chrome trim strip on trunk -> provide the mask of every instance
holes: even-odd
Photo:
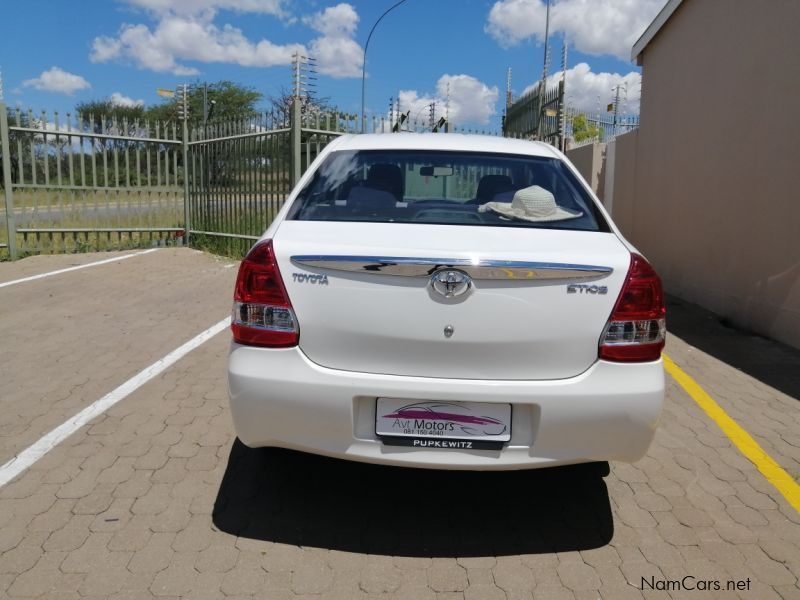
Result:
[[[497,280],[520,279],[584,279],[601,277],[613,272],[612,268],[604,266],[556,263],[494,260],[475,260],[464,258],[424,258],[334,255],[298,255],[291,257],[291,261],[299,265],[342,271],[413,277],[428,277],[438,270],[445,268],[455,268],[463,271],[474,279],[490,279]]]

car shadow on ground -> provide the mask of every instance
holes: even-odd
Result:
[[[249,449],[237,439],[232,447],[227,468],[215,502],[212,521],[220,531],[242,537],[296,545],[383,555],[429,557],[478,556],[547,553],[595,548],[607,544],[613,536],[613,523],[608,493],[603,477],[608,474],[608,463],[534,470],[497,472],[439,471],[379,466],[332,459],[280,449]]]
[[[796,399],[800,399],[800,351],[783,344],[735,327],[719,316],[703,308],[668,294],[666,299],[667,315],[667,331],[691,345],[762,382]]]

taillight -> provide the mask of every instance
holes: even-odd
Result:
[[[271,240],[265,240],[255,245],[240,264],[235,288],[232,321],[233,340],[241,344],[272,347],[287,347],[297,345],[299,337],[297,322],[277,264]]]
[[[599,358],[619,362],[643,362],[659,360],[665,341],[665,310],[661,280],[648,262],[639,254],[632,254],[631,262],[628,273],[615,307],[604,330],[599,349]]]

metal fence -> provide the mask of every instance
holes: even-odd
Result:
[[[221,122],[213,122],[193,130],[189,142],[188,234],[194,245],[219,253],[236,256],[243,255],[268,226],[283,205],[292,188],[323,148],[335,137],[360,130],[357,115],[335,112],[304,111],[301,104],[297,101],[289,111],[269,113]],[[379,130],[380,120],[373,119],[371,130]]]
[[[189,234],[197,244],[219,253],[240,254],[239,247],[248,247],[264,230],[280,208],[291,186],[292,173],[291,154],[291,128],[287,114],[262,114],[257,116],[221,122],[213,122],[193,130],[189,144],[190,185],[188,191],[188,214]]]
[[[298,102],[291,108],[298,113],[264,114],[194,126],[187,122],[133,122],[108,120],[90,115],[59,115],[9,109],[0,101],[0,182],[6,210],[0,210],[0,248],[7,257],[50,252],[73,252],[183,243],[194,235],[198,244],[220,252],[241,255],[273,219],[296,181],[332,137],[357,130],[357,116],[334,112],[304,114]],[[378,130],[380,120],[372,120],[372,130]]]
[[[563,126],[564,82],[560,80],[556,85],[544,90],[537,86],[522,96],[507,108],[503,123],[503,134],[507,136],[533,138],[545,141],[560,148],[563,147],[564,131]]]
[[[322,112],[296,99],[288,110],[207,123],[173,122],[134,122],[107,120],[89,115],[65,115],[9,111],[0,100],[0,164],[5,210],[1,211],[0,258],[46,252],[72,252],[187,243],[222,254],[242,256],[275,218],[296,182],[321,151],[334,137],[362,130],[358,115],[330,111]],[[501,135],[526,138],[534,136],[560,146],[571,135],[575,112],[563,110],[563,85],[547,90],[540,105],[537,92],[526,95],[509,108]],[[366,129],[371,132],[428,131],[493,134],[429,121],[400,123],[388,116],[368,118]],[[589,116],[604,141],[635,126],[633,121],[611,123]]]
[[[544,140],[563,149],[567,147],[576,147],[595,142],[606,142],[639,127],[639,115],[603,113],[581,110],[565,105],[564,85],[562,81],[543,92],[540,102],[540,87],[535,87],[508,107],[503,123],[503,135]],[[574,126],[578,117],[582,119],[585,129],[580,131]]]
[[[6,210],[0,212],[3,223],[0,244],[8,249],[10,256],[28,253],[133,247],[141,245],[179,243],[183,228],[183,167],[179,131],[175,124],[140,122],[107,121],[87,115],[59,115],[16,110],[10,112],[0,101],[0,127],[2,184]]]
[[[639,127],[639,115],[618,115],[596,112],[589,112],[576,109],[568,106],[565,110],[565,136],[567,140],[568,147],[573,148],[597,142],[609,142],[621,135]],[[574,124],[576,117],[584,117],[588,129],[581,135],[576,135]]]

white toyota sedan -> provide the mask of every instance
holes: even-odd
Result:
[[[665,310],[660,279],[646,260],[625,240],[583,179],[562,153],[543,143],[490,137],[449,134],[380,134],[339,137],[325,148],[299,182],[275,220],[241,263],[235,289],[228,371],[231,410],[237,436],[249,447],[274,446],[371,463],[446,469],[519,469],[608,460],[635,461],[646,453],[656,429],[665,393],[661,355],[665,338]]]

